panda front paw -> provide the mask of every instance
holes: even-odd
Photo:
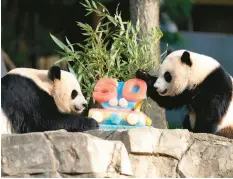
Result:
[[[137,70],[136,74],[136,78],[140,79],[145,80],[148,78],[148,73],[144,70],[138,69],[140,70]]]
[[[158,77],[149,75],[149,73],[144,70],[138,70],[136,73],[136,78],[140,79],[146,82],[148,87],[153,87],[154,83],[156,82],[157,78]]]
[[[87,117],[87,118],[84,119],[83,130],[85,131],[89,130],[98,129],[99,128],[99,124],[98,123],[95,119]]]

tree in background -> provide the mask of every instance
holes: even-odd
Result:
[[[130,14],[131,20],[135,26],[138,17],[142,25],[141,27],[140,36],[144,36],[150,31],[152,27],[155,27],[160,28],[159,17],[160,0],[130,0]],[[158,104],[150,99],[149,99],[144,103],[147,105],[152,106],[149,108],[145,108],[143,107],[144,112],[153,120],[152,125],[157,128],[167,128],[166,116],[165,115],[165,110],[159,107]],[[157,68],[160,63],[160,45],[159,41],[158,41],[151,50],[153,55],[151,60],[155,61],[155,68]]]
[[[163,34],[162,41],[171,45],[183,42],[182,41],[182,38],[178,31],[176,23],[180,24],[181,23],[188,20],[191,16],[192,0],[130,0],[130,18],[135,26],[138,17],[142,24],[141,33],[142,36],[147,33],[151,27],[161,27]],[[165,110],[159,107],[156,102],[154,102],[150,99],[146,102],[149,103],[152,108],[145,108],[145,113],[152,119],[154,119],[153,126],[159,128],[166,128],[167,126],[165,112]],[[158,42],[153,49],[153,53],[154,55],[152,60],[156,61],[156,68],[160,63],[160,43]]]

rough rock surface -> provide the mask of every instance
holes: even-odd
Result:
[[[1,173],[3,177],[224,177],[233,178],[233,140],[209,134],[196,134],[190,133],[186,130],[175,130],[148,128],[137,129],[110,131],[105,131],[97,130],[84,133],[69,133],[65,131],[54,131],[42,133],[17,134],[9,135],[2,135],[1,144],[1,162],[2,164]]]
[[[145,113],[147,116],[151,118],[152,122],[152,126],[156,128],[163,129],[167,129],[168,127],[168,126],[165,113],[165,109],[161,108],[157,103],[150,98],[147,98],[144,102],[142,106],[142,107],[141,111]]]
[[[72,133],[57,131],[50,131],[52,132],[23,134],[19,135],[18,134],[10,135],[2,135],[2,151],[1,155],[2,159],[2,175],[8,177],[10,176],[15,177],[106,177],[110,176],[118,177],[121,175],[132,175],[132,169],[129,157],[126,149],[122,142],[118,141],[111,141],[103,140],[88,134],[80,133]]]

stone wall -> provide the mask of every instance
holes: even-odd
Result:
[[[110,131],[103,131],[99,130],[82,133],[69,133],[65,131],[53,131],[42,133],[17,134],[9,135],[2,135],[1,144],[1,157],[2,169],[1,173],[3,177],[229,177],[233,177],[233,140],[208,134],[194,134],[184,130],[175,130],[148,128],[139,129]]]

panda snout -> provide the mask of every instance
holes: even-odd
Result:
[[[157,82],[156,84],[155,82],[153,86],[156,91],[158,90]]]

